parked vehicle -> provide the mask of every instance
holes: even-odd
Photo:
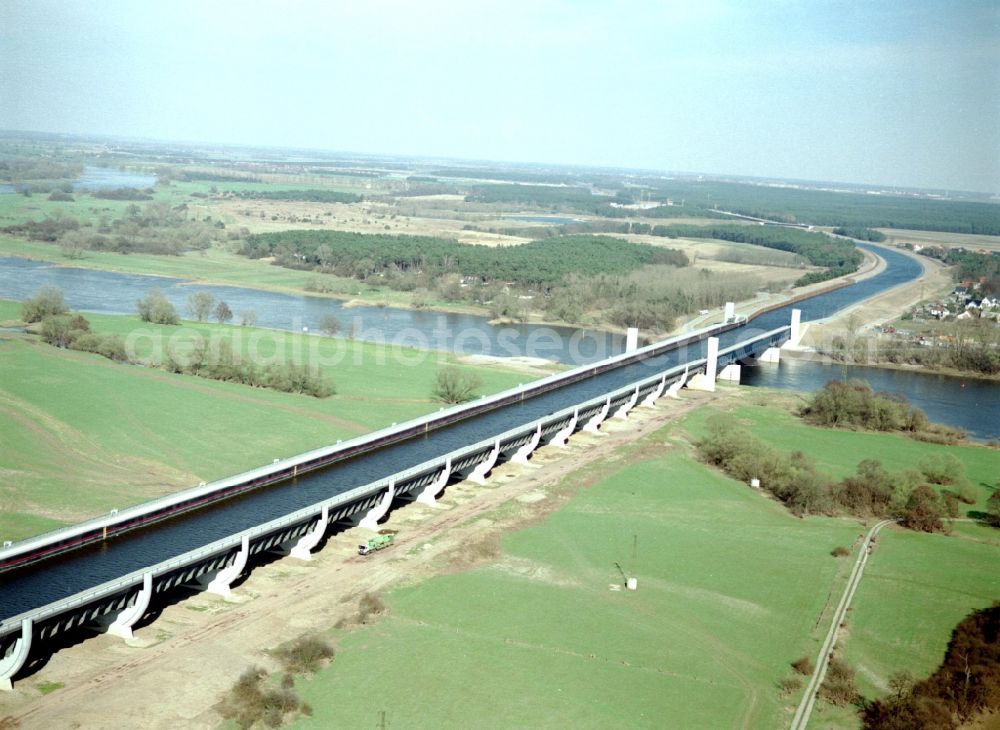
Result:
[[[395,535],[391,533],[386,534],[380,534],[367,540],[366,542],[358,546],[358,555],[367,555],[373,552],[381,550],[388,547],[393,544]]]

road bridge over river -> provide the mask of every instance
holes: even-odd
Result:
[[[559,374],[502,393],[240,474],[0,549],[0,687],[8,689],[31,655],[59,636],[80,626],[99,625],[120,636],[131,637],[131,627],[177,586],[196,584],[225,596],[251,557],[278,550],[306,559],[335,523],[347,521],[373,529],[395,500],[432,501],[450,480],[465,478],[482,482],[499,460],[524,461],[540,445],[560,446],[578,430],[597,430],[606,418],[626,418],[632,407],[651,405],[693,379],[711,388],[716,372],[741,361],[773,358],[781,344],[796,336],[792,313],[787,306],[747,321],[730,321]],[[797,303],[807,320],[818,318],[920,274],[920,266],[897,252],[879,251],[891,265],[877,277]]]

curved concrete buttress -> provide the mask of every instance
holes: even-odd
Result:
[[[16,641],[11,651],[4,657],[0,659],[0,690],[9,691],[13,689],[12,678],[24,665],[28,657],[33,641],[33,621],[29,618],[21,620],[21,636]]]
[[[578,409],[575,409],[573,415],[568,424],[557,432],[549,442],[549,444],[558,448],[565,448],[568,439],[573,433],[576,427],[578,420]]]
[[[511,459],[512,462],[524,465],[528,464],[528,460],[530,456],[537,447],[541,438],[541,424],[539,423],[536,428],[535,432],[529,441],[524,445],[518,449]]]
[[[243,534],[241,541],[241,548],[232,564],[217,571],[207,584],[203,583],[206,591],[228,599],[232,595],[230,586],[239,576],[245,568],[249,554],[249,535]]]
[[[628,400],[617,409],[613,417],[617,419],[623,420],[627,419],[628,414],[638,401],[640,387],[636,386],[635,390]]]
[[[312,551],[321,540],[325,534],[330,521],[329,518],[329,510],[328,506],[323,506],[319,518],[313,527],[305,535],[301,536],[289,552],[291,556],[303,560],[308,561],[312,559]]]
[[[433,505],[436,503],[436,498],[447,485],[451,475],[452,467],[451,457],[448,457],[441,472],[428,486],[424,488],[416,498],[416,501],[424,504]]]
[[[120,611],[116,615],[107,617],[101,622],[109,634],[128,640],[133,639],[133,627],[142,617],[146,612],[149,606],[153,591],[152,581],[153,577],[151,572],[143,573],[143,585],[132,605]]]
[[[379,502],[359,521],[358,526],[373,531],[378,531],[378,521],[384,517],[388,512],[395,495],[395,480],[390,480],[386,491]]]
[[[606,401],[599,411],[590,418],[583,428],[584,431],[595,434],[599,433],[599,427],[607,417],[610,410],[610,397],[609,395]]]
[[[485,484],[487,475],[496,463],[500,453],[500,442],[498,439],[484,461],[477,465],[467,478],[472,481],[478,484]]]

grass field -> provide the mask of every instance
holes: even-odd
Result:
[[[961,247],[973,249],[984,249],[992,251],[1000,251],[1000,236],[995,236],[976,234],[966,234],[943,232],[896,229],[885,229],[878,229],[887,236],[887,243],[891,244],[906,243],[914,243],[924,245],[939,245],[947,247]]]
[[[342,636],[334,664],[299,690],[316,711],[313,719],[300,721],[301,727],[363,727],[373,723],[382,709],[397,727],[747,727],[774,728],[782,723],[788,698],[780,698],[776,684],[791,672],[789,662],[814,649],[813,631],[830,589],[844,564],[828,554],[836,544],[851,544],[859,530],[857,524],[831,519],[797,521],[769,502],[684,457],[678,449],[661,445],[628,467],[619,462],[604,479],[540,525],[512,534],[504,541],[505,555],[494,565],[401,589],[390,595],[391,614],[375,627]],[[637,593],[609,589],[622,583],[615,561],[640,580]],[[632,558],[633,536],[638,536],[636,558]]]
[[[73,202],[48,201],[48,194],[35,194],[29,197],[17,194],[0,194],[0,228],[29,220],[42,220],[43,218],[62,215],[75,217],[83,223],[97,223],[103,215],[111,219],[120,218],[131,201],[122,201],[93,198],[87,195],[78,195]]]
[[[833,546],[851,546],[865,529],[857,520],[819,517],[796,519],[770,499],[692,460],[686,442],[703,429],[706,412],[698,412],[673,429],[665,429],[587,472],[572,475],[560,488],[578,494],[544,521],[505,537],[502,556],[493,564],[399,588],[386,597],[391,612],[377,624],[352,632],[336,632],[339,650],[332,666],[296,686],[316,714],[297,720],[296,727],[374,727],[383,711],[389,726],[414,728],[521,727],[775,728],[786,725],[801,692],[783,696],[778,683],[792,675],[789,663],[806,654],[814,658],[851,560],[830,557]],[[1000,596],[996,567],[1000,558],[1000,534],[978,525],[965,523],[953,536],[918,534],[894,528],[883,533],[848,620],[846,656],[857,669],[861,691],[868,697],[885,690],[888,674],[903,668],[922,675],[937,665],[952,628],[964,615]],[[782,449],[806,444],[829,470],[847,474],[867,451],[894,463],[910,457],[909,443],[892,444],[883,436],[829,431],[803,426],[777,409],[743,404],[735,412],[744,421],[780,429]],[[857,728],[853,709],[820,704],[812,727]],[[640,581],[637,593],[610,589],[623,582],[615,562]],[[957,449],[970,471],[979,463],[981,448]]]
[[[931,535],[893,530],[882,536],[857,594],[850,622],[851,630],[845,643],[847,659],[857,668],[861,690],[868,695],[889,691],[886,681],[891,673],[905,667],[919,677],[929,675],[941,661],[952,629],[974,608],[984,607],[1000,597],[1000,575],[997,570],[1000,559],[1000,531],[977,524],[979,536],[965,530],[957,536]]]
[[[839,479],[855,472],[856,464],[865,459],[878,459],[887,470],[892,472],[915,468],[920,459],[928,454],[951,453],[963,463],[966,475],[980,495],[976,505],[961,505],[966,512],[982,510],[1000,477],[1000,452],[989,448],[934,445],[913,440],[902,435],[860,432],[818,428],[805,425],[795,416],[785,410],[771,410],[753,406],[736,408],[733,413],[753,434],[786,452],[801,451],[811,456],[815,461],[818,469]],[[704,435],[704,421],[711,413],[703,412],[688,421],[690,430],[697,436]],[[788,394],[769,394],[765,393],[753,397],[759,402],[765,402],[774,398],[788,398]]]
[[[263,353],[278,361],[303,352],[301,359],[318,364],[336,383],[337,395],[322,399],[173,374],[157,369],[117,364],[99,356],[51,347],[34,338],[15,335],[0,337],[0,467],[4,476],[0,489],[0,535],[5,539],[18,539],[51,527],[53,523],[74,521],[206,480],[211,480],[436,410],[442,405],[431,400],[431,388],[440,363],[437,352],[420,359],[421,351],[406,351],[412,364],[402,365],[388,352],[372,344],[231,326],[193,324],[181,328],[150,325],[131,317],[88,315],[95,331],[126,334],[139,328],[151,335],[177,336],[180,351],[194,336],[239,337],[242,345],[233,349],[246,353],[257,336]],[[474,368],[484,382],[480,392],[495,392],[528,380],[530,376],[497,367]],[[16,318],[19,308],[12,302],[0,302],[0,321]],[[139,341],[139,354],[149,354],[150,337]]]

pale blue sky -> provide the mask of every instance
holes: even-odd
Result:
[[[615,166],[932,187],[1000,192],[1000,3],[955,1],[739,2],[732,0],[676,2],[357,0],[222,2],[216,0],[0,0],[0,129],[107,134],[161,139],[291,146],[375,153]]]

